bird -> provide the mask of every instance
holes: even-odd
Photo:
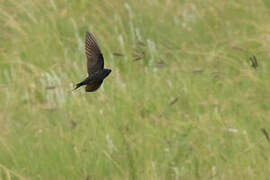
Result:
[[[101,85],[104,79],[111,73],[111,69],[104,69],[104,60],[103,55],[95,38],[90,32],[86,32],[85,41],[85,51],[87,63],[87,67],[88,77],[79,83],[77,83],[75,88],[73,89],[75,90],[84,85],[86,85],[85,87],[85,91],[88,92],[93,92],[97,90]]]

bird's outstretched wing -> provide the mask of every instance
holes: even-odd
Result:
[[[94,73],[100,70],[104,69],[104,61],[103,56],[97,43],[96,40],[92,34],[88,32],[86,32],[85,43],[85,50],[87,61],[87,70],[90,77],[93,73]]]

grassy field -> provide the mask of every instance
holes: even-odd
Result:
[[[75,1],[61,0],[38,0],[34,1],[2,0],[0,6],[0,172],[0,179],[6,180],[45,179],[120,180],[118,179],[145,180],[241,179],[270,179],[270,145],[261,128],[270,133],[270,5],[269,1],[240,0],[236,1],[196,0],[162,0],[113,1],[97,0],[90,1],[82,0]],[[74,85],[87,76],[84,49],[85,31],[90,31],[96,36],[104,55],[106,66],[113,71],[96,93],[85,93],[83,88],[73,92]],[[253,68],[249,60],[251,56],[257,56],[258,68]],[[119,52],[124,56],[114,56]]]

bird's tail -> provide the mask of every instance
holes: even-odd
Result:
[[[79,84],[76,84],[76,86],[73,90],[73,91],[77,89],[84,84],[80,83],[77,83]]]

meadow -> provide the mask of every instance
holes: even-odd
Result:
[[[0,4],[0,166],[0,179],[7,180],[53,179],[114,180],[149,180],[242,179],[270,179],[270,146],[267,136],[270,131],[270,20],[270,1],[239,0],[235,1],[197,0],[139,0],[135,1],[127,0],[79,0],[75,1],[61,0],[38,0],[34,1],[2,0]],[[105,67],[112,69],[112,73],[105,80],[102,86],[96,93],[86,93],[83,87],[76,91],[72,91],[76,84],[87,76],[84,48],[84,39],[86,31],[92,32],[96,37],[105,58]],[[258,67],[253,66],[250,58],[256,56]]]

